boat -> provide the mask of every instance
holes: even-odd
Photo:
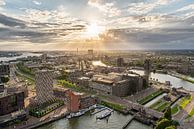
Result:
[[[67,116],[68,119],[82,116],[83,115],[89,111],[96,108],[96,105],[94,105],[90,107],[85,109],[79,110],[78,112],[74,113],[69,113],[71,114]]]
[[[68,119],[82,116],[83,115],[86,113],[86,110],[80,110],[79,112],[73,113],[69,113],[71,114],[67,116]]]
[[[96,117],[96,119],[100,119],[100,120],[110,116],[111,114],[111,112],[109,111],[107,112],[105,112],[105,113],[101,115]]]

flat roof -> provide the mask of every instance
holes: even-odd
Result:
[[[123,74],[125,75],[134,77],[138,77],[140,75],[135,74],[125,73],[127,74]]]
[[[101,78],[97,79],[92,81],[97,82],[107,84],[113,84],[114,82],[113,81]]]

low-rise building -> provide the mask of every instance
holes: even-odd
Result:
[[[110,73],[106,75],[94,75],[92,79],[91,80],[89,85],[91,89],[95,91],[100,93],[104,93],[117,96],[121,96],[120,97],[129,95],[135,93],[144,89],[144,79],[142,76],[135,74],[124,74],[114,73]]]
[[[82,77],[78,78],[76,82],[78,84],[76,85],[87,87],[89,87],[89,82],[90,78],[88,77]]]
[[[88,108],[89,107],[95,104],[96,104],[96,98],[91,96],[86,95],[83,93],[74,92],[70,90],[68,90],[67,97],[67,106],[69,111],[72,112],[76,112],[82,109]]]
[[[53,91],[53,95],[56,97],[66,101],[68,90],[69,92],[69,89],[63,88],[56,87],[58,88],[54,88]]]

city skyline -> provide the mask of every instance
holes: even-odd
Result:
[[[124,0],[121,1],[117,0],[40,0],[28,0],[24,1],[18,0],[0,0],[0,50],[75,50],[78,48],[81,50],[88,49],[103,50],[109,50],[158,49],[190,49],[194,48],[193,40],[194,28],[194,2],[191,0]]]

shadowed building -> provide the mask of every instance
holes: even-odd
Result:
[[[119,67],[123,67],[124,65],[124,59],[122,58],[117,58],[116,63],[118,68]]]
[[[18,92],[7,94],[8,93],[2,94],[1,93],[0,100],[0,115],[5,115],[19,110],[24,108],[24,92],[20,91]]]
[[[3,76],[8,75],[9,77],[10,73],[10,68],[9,64],[0,64],[0,76]]]
[[[152,69],[151,66],[152,68],[150,59],[146,59],[144,63],[144,77],[146,81],[147,85],[146,83],[146,87],[150,86],[149,85],[149,77]]]
[[[121,97],[130,95],[142,90],[145,89],[144,86],[144,79],[142,76],[135,74],[128,74],[110,73],[107,75],[94,75],[92,79],[90,80],[89,85],[91,89],[99,93],[103,93],[117,96]]]

